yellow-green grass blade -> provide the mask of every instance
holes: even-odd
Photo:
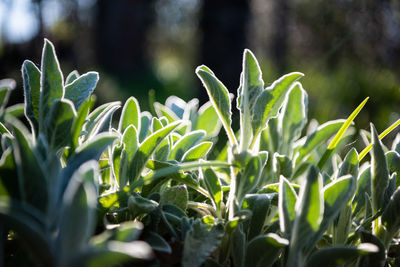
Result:
[[[335,136],[327,148],[327,149],[321,158],[317,166],[321,169],[329,158],[332,153],[338,144],[353,121],[362,109],[368,100],[370,98],[368,97],[363,100],[363,101],[351,114],[344,123]]]
[[[381,141],[384,137],[385,137],[396,128],[400,125],[400,119],[396,121],[396,122],[391,125],[386,129],[378,136]],[[363,149],[359,155],[359,161],[361,161],[368,153],[371,149],[372,148],[372,144],[370,143],[368,146]]]

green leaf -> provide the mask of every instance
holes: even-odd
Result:
[[[347,154],[341,165],[337,176],[340,177],[349,174],[353,176],[354,177],[358,177],[359,167],[358,153],[357,152],[355,148],[352,148]]]
[[[20,200],[21,197],[19,180],[17,179],[18,175],[14,159],[12,148],[8,148],[10,149],[5,150],[2,155],[0,161],[0,197],[16,199]]]
[[[99,79],[99,74],[96,72],[89,72],[81,76],[65,86],[65,97],[73,102],[76,109],[78,110],[82,103],[90,97],[96,86]]]
[[[263,166],[261,162],[260,156],[253,156],[246,165],[243,172],[238,177],[237,192],[236,196],[239,201],[245,196],[245,194],[249,193],[254,189],[256,188],[260,181],[261,174],[262,172]]]
[[[74,71],[70,72],[65,80],[65,85],[67,85],[71,83],[78,78],[79,78],[80,75],[79,74],[77,70],[72,70]]]
[[[141,234],[144,227],[142,223],[137,221],[128,221],[126,222],[122,222],[119,226],[114,228],[108,229],[100,234],[92,237],[90,242],[94,247],[99,248],[106,248],[108,242],[112,240],[116,241],[125,242],[131,242],[137,240]]]
[[[325,152],[321,158],[317,166],[321,169],[329,158],[332,153],[343,137],[345,133],[350,126],[351,124],[362,109],[368,100],[369,98],[368,96],[350,115],[346,120],[333,139],[330,143]]]
[[[201,265],[207,258],[219,245],[224,232],[222,225],[217,225],[211,226],[206,224],[200,219],[196,219],[193,223],[191,229],[187,233],[184,241],[184,245],[182,263],[182,267],[196,267]]]
[[[83,102],[83,103],[80,107],[77,112],[77,115],[74,120],[71,128],[72,142],[73,148],[74,148],[78,147],[80,143],[79,139],[83,131],[83,126],[86,120],[86,118],[89,113],[91,107],[93,103],[89,98],[87,101]]]
[[[379,138],[375,128],[371,122],[372,149],[370,152],[371,154],[371,177],[372,185],[371,183],[372,203],[372,208],[373,214],[384,208],[384,194],[389,182],[389,173],[385,155],[384,153],[383,146]]]
[[[147,232],[143,238],[144,241],[150,245],[153,250],[169,254],[173,253],[172,252],[172,250],[170,246],[165,239],[158,234],[154,232]]]
[[[130,264],[137,266],[149,264],[150,261],[154,258],[154,254],[151,249],[150,245],[143,241],[124,242],[116,241],[111,241],[107,243],[106,248],[98,249],[88,249],[79,254],[74,257],[68,262],[68,266],[75,266],[98,267],[107,267],[125,263]]]
[[[377,246],[373,244],[369,243],[361,243],[356,247],[340,246],[336,246],[327,248],[323,248],[318,250],[311,256],[306,265],[307,266],[319,266],[330,267],[341,266],[348,262],[352,261],[361,256],[371,254],[376,254],[379,250]]]
[[[202,142],[188,149],[182,157],[182,162],[185,162],[197,160],[204,158],[205,158],[210,151],[213,144],[212,142]]]
[[[121,113],[120,121],[119,122],[119,132],[122,133],[131,125],[135,126],[136,129],[141,129],[140,108],[138,101],[134,97],[130,97],[125,103]]]
[[[0,80],[0,111],[3,112],[5,108],[8,103],[9,97],[11,93],[11,91],[15,89],[16,85],[16,84],[15,80],[11,79],[4,79]]]
[[[185,135],[176,142],[172,148],[169,157],[170,160],[173,160],[182,161],[184,154],[191,148],[196,145],[203,139],[206,134],[203,130],[196,130],[198,131],[193,131]]]
[[[39,117],[39,130],[44,132],[44,124],[45,120],[49,114],[52,105],[55,100],[63,98],[64,94],[63,79],[63,75],[60,68],[58,60],[56,56],[54,47],[52,43],[45,38],[45,43],[43,49],[42,59],[41,66],[41,87],[40,94]]]
[[[143,112],[141,115],[141,125],[139,133],[139,141],[142,142],[148,136],[152,118],[151,114],[147,112]]]
[[[392,239],[395,234],[397,233],[400,228],[400,216],[398,211],[400,210],[400,188],[398,188],[391,197],[389,202],[386,206],[381,218],[381,223],[385,226],[387,231],[388,231],[389,238],[387,239]]]
[[[295,191],[287,179],[280,175],[279,192],[279,200],[278,204],[279,212],[279,219],[281,232],[286,234],[286,236],[290,236],[294,221],[295,217],[295,205],[297,201],[297,195]]]
[[[186,211],[187,205],[188,205],[189,195],[186,185],[177,185],[175,186],[169,187],[162,191],[161,195],[160,204],[162,205],[167,204],[171,204],[176,206],[184,211]]]
[[[168,107],[161,104],[157,102],[155,102],[154,105],[155,110],[159,118],[163,117],[163,116],[167,118],[168,122],[171,123],[179,120],[180,118]]]
[[[60,100],[55,100],[46,121],[47,137],[48,144],[55,150],[57,150],[72,143],[72,135],[71,130],[73,122],[77,115],[73,103],[69,100],[64,99]]]
[[[223,194],[221,182],[219,178],[213,169],[209,168],[206,169],[200,168],[200,170],[203,174],[204,180],[208,191],[211,197],[211,200],[217,211],[219,211],[221,207],[221,203],[223,199]]]
[[[222,125],[220,119],[219,121],[218,115],[211,102],[210,101],[201,106],[198,112],[198,115],[194,122],[193,127],[194,130],[203,130],[207,133],[205,138],[211,138],[217,136],[220,130]]]
[[[177,120],[177,122],[172,123],[157,131],[145,139],[141,144],[135,154],[131,164],[131,168],[128,174],[128,179],[131,184],[138,179],[142,171],[146,165],[152,154],[166,137],[175,129],[179,126],[181,122]]]
[[[35,135],[38,135],[39,125],[39,114],[40,92],[40,78],[41,74],[39,69],[35,65],[32,61],[25,60],[22,66],[22,71],[24,86],[24,91],[25,115],[27,119],[28,119]]]
[[[209,97],[212,104],[220,119],[228,137],[229,141],[231,145],[238,144],[234,133],[231,127],[231,115],[232,117],[231,108],[231,102],[229,96],[229,92],[219,79],[218,80],[212,71],[206,66],[202,65],[202,66],[197,67],[196,72],[197,76],[199,77],[207,91]]]
[[[229,240],[230,240],[232,248],[232,252],[231,252],[233,263],[235,267],[243,267],[244,265],[246,249],[246,243],[247,243],[245,234],[242,230],[240,226],[236,227],[234,231],[231,235]]]
[[[292,175],[293,171],[292,162],[290,159],[290,158],[285,155],[281,155],[277,153],[274,153],[273,163],[274,165],[274,170],[276,170],[276,174],[277,176],[282,175],[285,177],[290,178]]]
[[[124,132],[122,138],[123,148],[121,152],[119,170],[119,187],[122,188],[126,185],[128,180],[129,174],[131,167],[133,158],[139,146],[138,135],[136,129],[134,125],[130,125]]]
[[[7,107],[4,112],[5,114],[5,116],[22,117],[24,115],[24,111],[25,107],[24,104],[20,103],[21,104],[17,104]]]
[[[343,120],[337,120],[333,121],[330,121],[321,125],[312,133],[305,139],[304,143],[300,143],[294,150],[298,153],[296,157],[296,166],[298,166],[301,161],[309,156],[311,152],[315,150],[318,146],[329,139],[334,133],[338,131],[345,121]]]
[[[303,249],[311,245],[309,241],[318,231],[323,218],[324,210],[324,202],[323,204],[324,197],[322,188],[323,184],[322,180],[322,176],[319,175],[316,167],[311,166],[308,171],[305,184],[301,188],[299,195],[298,201],[296,204],[296,216],[293,225],[292,235],[291,238],[287,266],[296,266],[296,264],[303,262],[302,255]]]
[[[252,113],[253,107],[257,98],[264,90],[264,83],[262,79],[262,73],[260,69],[259,65],[255,57],[251,51],[246,48],[243,55],[243,70],[242,70],[240,83],[238,91],[237,102],[237,107],[240,112],[240,151],[248,149],[250,144],[251,139],[253,135],[251,124],[252,122]]]
[[[242,203],[242,208],[250,210],[252,213],[251,217],[249,221],[244,222],[244,229],[247,234],[247,239],[250,240],[258,235],[261,235],[263,227],[266,222],[266,220],[270,205],[270,198],[268,194],[247,194],[244,199]]]
[[[283,247],[285,247],[289,244],[288,240],[284,239],[273,233],[270,233],[266,235],[261,235],[256,237],[249,242],[247,247],[246,254],[245,266],[264,267],[272,266],[273,264],[278,258]]]
[[[264,127],[269,119],[277,116],[278,112],[282,105],[285,99],[287,93],[290,89],[295,81],[302,77],[303,75],[302,73],[294,72],[283,76],[277,80],[270,86],[263,91],[257,98],[253,108],[252,117],[253,117],[252,124],[253,132],[255,133],[253,140],[256,139],[258,135]]]
[[[89,161],[77,169],[73,175],[64,194],[61,209],[61,215],[59,223],[59,232],[57,238],[57,249],[60,253],[58,261],[65,262],[86,248],[88,242],[94,231],[97,199],[94,181],[98,177],[99,173],[98,164],[94,161]]]
[[[283,105],[281,113],[282,114],[279,118],[279,122],[282,136],[282,144],[281,151],[287,155],[291,155],[292,152],[293,142],[299,138],[302,130],[305,125],[307,121],[308,98],[307,94],[304,90],[299,82],[296,82],[293,87],[290,91]]]
[[[20,183],[22,196],[25,201],[39,210],[45,212],[47,207],[48,195],[48,184],[43,167],[40,161],[40,157],[35,152],[32,148],[29,142],[30,140],[30,135],[25,131],[23,126],[18,121],[14,121],[13,124],[14,135],[13,146],[14,158],[18,173],[19,185]]]
[[[83,141],[86,141],[103,131],[109,131],[111,121],[113,113],[120,107],[120,101],[112,102],[100,106],[93,111],[87,116],[85,126],[84,124],[85,137]]]
[[[360,238],[362,243],[371,243],[377,246],[379,250],[378,252],[371,255],[368,255],[362,258],[359,264],[359,266],[372,267],[381,267],[385,266],[386,258],[386,251],[385,247],[380,239],[374,235],[361,229],[360,234]]]

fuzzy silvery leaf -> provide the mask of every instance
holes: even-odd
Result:
[[[384,245],[380,239],[376,236],[364,230],[360,230],[360,238],[362,243],[371,243],[375,245],[378,249],[378,252],[371,255],[368,255],[362,258],[359,263],[359,266],[372,267],[381,267],[385,266],[386,256],[386,250]]]
[[[78,109],[84,101],[88,99],[94,90],[96,86],[99,79],[99,74],[96,72],[89,72],[81,76],[65,86],[65,93],[64,97],[70,100],[74,103],[76,109]]]
[[[66,99],[60,100],[55,100],[50,111],[50,113],[46,120],[47,138],[48,143],[52,149],[56,150],[72,143],[72,134],[71,129],[74,121],[77,115],[75,110],[74,105],[70,100]]]
[[[267,217],[270,206],[270,198],[268,194],[247,194],[243,200],[242,204],[242,208],[250,210],[252,214],[249,221],[244,222],[244,230],[247,235],[248,241],[255,237],[261,234],[264,225],[266,221],[266,217]]]
[[[39,130],[43,132],[45,127],[44,122],[49,114],[52,105],[55,100],[60,99],[64,97],[64,80],[55,51],[53,44],[45,38],[45,43],[43,49],[41,67],[41,83],[39,111]]]
[[[25,115],[29,121],[33,130],[34,134],[36,135],[38,134],[39,120],[39,115],[40,93],[40,80],[41,74],[39,69],[35,65],[35,64],[30,61],[26,60],[23,64],[22,69],[23,80],[24,86],[24,94],[25,100],[24,98],[25,108]]]
[[[184,245],[182,263],[182,267],[196,267],[201,265],[207,258],[219,245],[224,232],[223,226],[218,224],[211,226],[206,224],[200,219],[196,219],[193,223],[191,229],[187,233],[184,241]]]
[[[171,109],[157,102],[154,103],[154,108],[156,112],[158,117],[166,117],[169,123],[171,123],[180,119]]]
[[[183,157],[187,150],[188,150],[199,143],[204,137],[206,135],[205,131],[201,130],[197,130],[189,133],[185,135],[177,142],[173,145],[169,158],[171,160],[175,160],[180,161],[184,158]]]
[[[268,87],[258,96],[254,105],[252,116],[252,127],[255,134],[262,130],[269,119],[277,116],[278,112],[282,105],[285,99],[286,95],[292,87],[293,83],[297,80],[303,76],[303,73],[294,72],[283,76],[277,80],[270,86]]]
[[[341,165],[337,176],[340,177],[349,174],[353,176],[354,177],[358,177],[359,167],[358,153],[357,152],[355,148],[352,148],[347,154]]]
[[[66,79],[65,80],[65,85],[67,85],[71,83],[76,80],[80,76],[78,71],[76,70],[74,70],[68,74]]]
[[[336,120],[334,121],[330,121],[321,125],[312,133],[305,138],[304,143],[300,143],[294,150],[298,153],[296,156],[296,165],[298,165],[302,160],[307,158],[313,150],[321,144],[326,141],[338,131],[345,121],[346,120]]]
[[[142,112],[140,116],[140,122],[139,139],[140,142],[144,142],[142,141],[151,133],[150,128],[152,117],[150,113],[148,112]]]
[[[390,199],[387,205],[386,206],[381,218],[381,222],[385,227],[388,232],[391,240],[395,234],[399,231],[400,227],[400,216],[398,210],[399,212],[400,206],[400,188],[398,188],[393,194]]]
[[[173,130],[179,126],[181,122],[179,121],[169,124],[163,128],[155,132],[145,139],[140,145],[133,158],[132,162],[131,167],[128,173],[128,179],[131,184],[134,181],[140,176],[143,169],[153,153],[161,143]]]
[[[278,200],[279,216],[280,228],[282,233],[285,233],[286,236],[290,236],[294,221],[295,217],[295,207],[297,199],[297,195],[295,191],[287,179],[280,175],[279,192],[279,202]]]
[[[211,197],[211,200],[215,206],[218,211],[221,207],[221,203],[223,199],[223,194],[221,181],[213,169],[207,168],[209,169],[200,169],[200,170],[203,174],[204,180],[208,191]]]
[[[296,82],[293,87],[288,94],[288,96],[283,104],[281,114],[279,117],[279,126],[281,134],[282,141],[282,145],[281,150],[285,155],[291,155],[293,147],[293,142],[298,139],[300,135],[303,128],[307,122],[308,98],[307,94],[304,90],[299,82]]]
[[[142,129],[141,128],[140,107],[138,102],[134,97],[130,97],[125,103],[122,110],[120,119],[119,124],[119,132],[122,133],[131,125],[136,126],[134,127],[138,130]]]
[[[200,107],[197,118],[195,119],[193,127],[194,130],[205,130],[207,134],[205,138],[211,138],[217,136],[220,130],[222,125],[220,119],[219,121],[218,115],[213,106],[211,102],[207,102],[207,103]]]
[[[207,156],[211,149],[213,144],[212,142],[202,142],[194,146],[185,152],[185,153],[182,157],[182,161],[184,162],[198,160]]]
[[[86,118],[89,113],[90,109],[93,104],[92,100],[90,99],[89,99],[82,103],[82,104],[78,110],[77,109],[77,114],[75,119],[74,120],[71,128],[72,140],[72,147],[75,148],[79,146],[80,142],[80,138],[83,133],[84,135],[83,126],[86,122]]]
[[[385,155],[384,153],[383,146],[379,138],[375,127],[371,124],[372,145],[371,156],[371,177],[372,185],[371,183],[372,202],[372,206],[373,214],[384,208],[384,194],[389,182],[389,173]]]
[[[263,92],[264,88],[264,83],[262,79],[262,73],[258,63],[255,57],[251,51],[246,48],[243,55],[243,64],[240,83],[238,91],[237,102],[237,107],[240,112],[240,150],[248,149],[253,135],[253,130],[251,126],[252,120],[252,115],[253,107],[258,96]]]
[[[156,251],[165,253],[170,254],[172,253],[172,250],[170,246],[166,240],[161,236],[158,234],[154,232],[148,232],[144,235],[143,240],[150,245],[152,249]]]
[[[261,156],[253,156],[248,162],[245,167],[243,173],[241,173],[238,179],[237,189],[237,193],[236,196],[239,201],[245,196],[245,194],[249,193],[254,189],[256,188],[260,181],[260,179],[263,167],[260,157]]]
[[[247,246],[246,255],[245,266],[263,267],[272,266],[279,256],[281,252],[282,248],[286,247],[289,243],[287,239],[282,238],[277,235],[273,233],[270,233],[266,235],[260,235],[256,237],[249,242]]]
[[[229,92],[219,79],[218,80],[214,74],[210,69],[203,65],[198,67],[196,71],[197,76],[199,77],[207,91],[209,97],[212,104],[218,115],[227,134],[229,140],[232,145],[237,143],[235,136],[231,127],[232,120],[231,119],[232,114],[231,111],[231,101],[229,96]]]
[[[94,161],[89,161],[77,169],[74,173],[65,191],[62,202],[60,219],[59,224],[59,232],[57,238],[57,249],[60,253],[59,258],[60,262],[65,262],[80,252],[86,249],[87,244],[95,229],[97,197],[94,181],[99,176],[99,171],[97,163]]]

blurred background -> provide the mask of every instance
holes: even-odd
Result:
[[[0,78],[15,78],[18,86],[12,97],[13,102],[23,102],[20,67],[24,59],[30,59],[39,65],[43,38],[48,38],[55,44],[64,75],[75,69],[82,73],[91,70],[99,71],[101,79],[95,92],[99,103],[115,100],[123,101],[132,95],[139,99],[144,110],[148,110],[148,93],[150,89],[155,89],[157,101],[163,102],[168,95],[174,94],[186,100],[196,97],[205,102],[206,94],[194,72],[197,65],[204,64],[210,67],[231,92],[236,93],[239,81],[243,48],[250,48],[260,61],[266,86],[282,75],[292,71],[304,72],[305,76],[301,81],[309,96],[309,116],[317,119],[320,123],[334,119],[347,117],[365,97],[370,96],[370,101],[357,119],[357,124],[367,129],[369,121],[374,122],[380,132],[400,117],[400,1],[394,0],[184,0],[0,0]]]

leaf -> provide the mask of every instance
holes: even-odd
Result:
[[[11,79],[4,79],[0,80],[0,111],[3,112],[5,108],[8,103],[9,97],[11,93],[11,91],[15,89],[16,85],[16,84],[15,80]]]
[[[246,243],[247,243],[245,234],[242,230],[240,226],[236,227],[234,231],[229,238],[232,245],[232,252],[231,252],[233,264],[238,267],[243,267],[244,265],[246,249]]]
[[[31,147],[29,135],[24,129],[20,122],[14,120],[13,125],[13,130],[15,139],[13,141],[13,148],[15,163],[17,168],[19,183],[21,187],[21,191],[22,197],[25,201],[39,210],[45,212],[47,207],[48,195],[48,184],[43,167],[40,162],[40,158]]]
[[[90,239],[90,244],[97,248],[103,248],[107,247],[107,243],[112,240],[116,241],[125,242],[130,242],[134,241],[138,239],[142,232],[144,227],[142,223],[137,221],[128,221],[126,222],[122,222],[119,226],[114,228],[108,229],[100,234],[95,236]]]
[[[58,260],[61,262],[65,262],[81,251],[85,250],[88,242],[94,231],[95,225],[96,206],[97,202],[96,191],[94,184],[94,179],[97,179],[99,172],[98,166],[95,161],[91,161],[84,164],[75,171],[64,193],[59,224],[59,232],[57,238],[57,251],[61,252]]]
[[[370,166],[368,165],[361,173],[359,176],[357,183],[357,188],[355,196],[353,201],[355,208],[353,212],[354,215],[357,215],[359,211],[361,211],[365,204],[365,193],[366,193],[371,196],[371,175]]]
[[[245,194],[249,193],[254,189],[256,188],[260,181],[263,166],[261,162],[260,156],[253,156],[246,165],[242,174],[238,177],[237,192],[236,196],[239,201],[245,196]]]
[[[278,258],[280,254],[282,248],[289,244],[288,240],[284,239],[273,233],[270,233],[266,235],[260,235],[256,237],[249,242],[247,247],[246,254],[245,266],[264,267],[272,266],[272,265]]]
[[[396,233],[397,233],[400,228],[400,218],[399,214],[400,206],[400,188],[398,188],[391,197],[389,202],[386,206],[382,215],[381,220],[382,224],[386,227],[386,229],[388,232],[389,237],[391,240]]]
[[[295,217],[295,206],[297,199],[297,195],[295,191],[287,179],[280,175],[279,190],[279,200],[278,204],[280,228],[282,233],[285,233],[286,236],[290,236],[294,221]]]
[[[282,137],[282,151],[287,155],[291,155],[292,151],[293,143],[296,139],[298,139],[307,121],[308,98],[307,94],[304,90],[299,82],[295,82],[293,87],[288,94],[288,96],[283,104],[281,114],[282,114],[279,118],[279,123],[281,131]]]
[[[202,158],[205,158],[210,151],[212,147],[213,143],[211,142],[202,142],[192,147],[186,151],[182,157],[182,162],[186,162],[191,161],[198,160]]]
[[[223,194],[221,182],[219,178],[213,169],[209,168],[206,169],[200,168],[200,172],[202,172],[206,186],[207,189],[211,197],[211,200],[217,211],[219,211],[221,207],[221,203],[223,199]]]
[[[191,229],[187,232],[185,237],[184,244],[182,263],[182,267],[196,267],[201,265],[207,258],[219,245],[224,232],[222,225],[217,225],[211,226],[203,223],[201,219],[196,219],[193,223]]]
[[[191,148],[196,145],[203,139],[206,134],[203,130],[196,130],[198,131],[193,131],[185,135],[176,142],[172,148],[169,156],[169,160],[173,160],[182,161],[184,155],[186,151],[187,151]]]
[[[70,72],[65,80],[65,85],[67,85],[71,83],[78,78],[79,78],[80,75],[79,74],[77,70],[72,70],[74,71]]]
[[[360,234],[360,238],[362,243],[371,243],[377,246],[379,250],[378,252],[371,255],[368,255],[362,258],[359,264],[359,266],[372,267],[382,267],[385,265],[386,259],[386,251],[385,247],[379,238],[372,234],[361,229]]]
[[[0,197],[5,199],[6,198],[11,198],[16,200],[20,200],[21,196],[19,180],[17,179],[18,175],[16,165],[15,167],[15,162],[12,149],[10,148],[5,150],[2,155],[0,161]]]
[[[274,170],[276,170],[276,174],[277,176],[282,175],[285,177],[290,178],[292,175],[293,171],[292,162],[290,159],[290,158],[285,155],[281,155],[277,153],[274,153],[273,163],[274,165]]]
[[[384,194],[389,182],[389,173],[385,155],[383,150],[383,146],[379,138],[375,128],[371,122],[372,147],[371,154],[371,177],[372,185],[371,183],[372,205],[372,210],[374,215],[380,210],[384,208]]]
[[[151,249],[150,245],[143,241],[123,242],[115,241],[111,241],[107,243],[106,248],[98,249],[88,249],[77,255],[70,260],[68,266],[77,266],[100,267],[107,267],[125,263],[135,265],[139,265],[144,264],[148,261],[150,261],[154,258],[154,254]]]
[[[300,143],[296,146],[295,150],[298,154],[296,158],[296,167],[304,159],[308,157],[311,152],[315,150],[318,146],[329,139],[334,133],[338,131],[345,121],[343,120],[337,120],[333,121],[330,121],[321,125],[312,133],[306,137],[304,144]]]
[[[359,167],[358,154],[355,148],[352,148],[347,154],[341,165],[337,176],[340,177],[349,174],[353,176],[354,177],[358,177]]]
[[[141,125],[139,133],[139,141],[142,142],[148,136],[151,122],[151,118],[152,118],[151,114],[147,112],[143,112],[141,115]]]
[[[357,258],[364,255],[373,254],[377,253],[379,250],[377,246],[373,244],[369,243],[362,243],[355,247],[341,246],[337,246],[326,248],[322,248],[318,250],[311,256],[306,265],[307,266],[317,266],[332,267],[339,266],[356,259]]]
[[[186,185],[175,185],[177,186],[168,187],[164,190],[161,193],[160,203],[161,205],[170,204],[174,205],[184,211],[186,211],[188,203],[189,198],[189,194]]]
[[[112,102],[104,104],[100,106],[93,111],[87,116],[85,126],[84,124],[85,137],[83,141],[86,141],[100,132],[105,128],[103,127],[108,127],[107,123],[109,123],[111,118],[113,114],[120,106],[120,101],[115,101],[117,102]]]
[[[172,123],[157,131],[145,139],[141,144],[135,154],[131,164],[131,168],[128,174],[128,179],[131,184],[138,179],[142,171],[146,165],[152,154],[166,137],[177,127],[182,123],[178,121],[173,123]]]
[[[330,143],[325,152],[321,158],[317,166],[321,169],[332,153],[343,137],[345,133],[350,126],[354,119],[355,119],[366,103],[368,101],[369,97],[367,97],[350,115],[346,120],[333,139]]]
[[[131,125],[135,126],[136,129],[141,129],[140,107],[138,102],[135,97],[130,97],[125,103],[121,113],[121,115],[118,128],[120,133],[123,133],[127,127],[128,128]]]
[[[202,65],[202,66],[197,67],[196,72],[197,76],[199,77],[207,91],[209,97],[212,104],[220,119],[228,137],[229,141],[231,145],[238,144],[234,133],[231,127],[231,115],[232,117],[231,108],[231,102],[229,96],[229,92],[219,79],[218,80],[212,71],[206,66]]]
[[[78,110],[82,103],[88,99],[94,90],[96,86],[99,79],[99,74],[96,72],[89,72],[81,76],[65,86],[65,97],[73,102],[76,109]]]
[[[247,239],[250,240],[255,237],[261,234],[263,227],[266,222],[266,220],[270,205],[270,199],[268,194],[247,194],[244,199],[242,204],[242,208],[250,210],[253,213],[249,221],[244,222],[244,229],[247,234]]]
[[[201,106],[198,112],[198,115],[193,124],[193,130],[203,130],[207,132],[205,139],[211,138],[217,136],[220,130],[222,125],[220,119],[219,121],[218,115],[211,102],[210,101]]]
[[[64,94],[63,79],[63,75],[60,68],[58,60],[56,56],[54,47],[52,43],[45,38],[45,43],[43,49],[42,59],[41,66],[41,88],[40,93],[39,116],[39,131],[45,132],[44,126],[45,127],[44,123],[49,113],[53,103],[55,100],[63,98]]]
[[[237,107],[240,112],[240,151],[244,150],[248,148],[250,144],[250,141],[253,135],[251,124],[252,122],[252,113],[253,107],[257,98],[264,90],[264,83],[262,79],[262,73],[260,69],[259,65],[255,57],[251,51],[246,48],[243,55],[243,70],[242,70],[240,83],[238,91],[237,103]]]
[[[133,158],[139,146],[138,135],[136,129],[134,125],[130,125],[124,132],[122,138],[123,148],[121,152],[119,170],[119,187],[122,188],[127,184],[129,173],[131,166]]]
[[[173,253],[172,252],[172,250],[170,246],[165,239],[156,233],[154,232],[148,232],[143,238],[144,241],[150,245],[153,250],[169,254]]]
[[[83,102],[83,103],[80,107],[77,112],[77,115],[74,120],[71,129],[72,140],[72,144],[73,148],[75,148],[79,146],[79,139],[83,131],[83,126],[85,122],[87,116],[93,103],[89,98],[87,101]]]
[[[302,263],[302,255],[303,249],[312,245],[308,241],[315,235],[319,229],[322,221],[324,212],[323,194],[322,185],[323,187],[322,177],[319,175],[316,167],[311,166],[308,171],[305,184],[301,188],[298,200],[295,208],[296,212],[295,221],[294,219],[292,234],[290,244],[287,266],[294,266],[295,263]]]
[[[302,77],[303,75],[302,73],[295,72],[284,75],[277,80],[270,86],[263,91],[258,97],[255,102],[252,114],[253,119],[252,122],[252,126],[255,138],[257,137],[259,132],[262,130],[269,119],[277,116],[278,112],[282,105],[285,99],[287,93],[290,89],[295,81]]]
[[[168,107],[161,104],[157,102],[155,102],[154,105],[155,110],[159,118],[163,117],[163,116],[167,118],[169,124],[170,123],[171,123],[179,120],[180,118]]]
[[[66,99],[60,100],[55,100],[50,111],[50,113],[46,120],[47,138],[48,143],[55,151],[59,149],[72,143],[72,135],[71,130],[73,122],[76,117],[76,112],[72,102]]]
[[[39,114],[40,92],[40,78],[41,74],[39,69],[31,61],[25,60],[22,66],[22,71],[24,86],[24,95],[25,111],[25,115],[31,125],[34,134],[38,136],[39,124]]]

